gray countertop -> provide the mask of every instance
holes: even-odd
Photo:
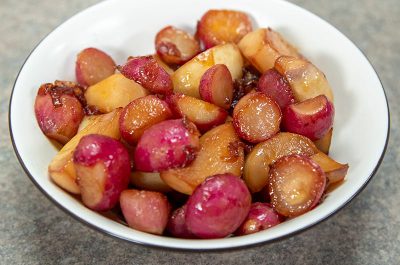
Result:
[[[51,203],[33,184],[25,174],[17,160],[10,141],[7,122],[9,96],[16,76],[25,59],[36,44],[49,32],[62,22],[72,15],[98,1],[95,0],[48,0],[24,1],[0,0],[0,98],[1,102],[0,167],[0,264],[183,264],[279,264],[400,264],[400,109],[399,105],[400,91],[400,4],[398,0],[315,1],[299,0],[292,1],[327,20],[355,42],[370,60],[380,77],[389,100],[391,115],[391,135],[386,156],[378,172],[363,192],[350,204],[328,220],[300,234],[278,242],[240,250],[206,253],[196,253],[160,250],[123,242],[99,233],[78,222]]]

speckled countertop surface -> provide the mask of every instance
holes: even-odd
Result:
[[[0,264],[204,264],[386,264],[400,264],[400,109],[399,105],[400,91],[400,4],[398,0],[358,0],[354,1],[306,0],[294,0],[293,2],[322,17],[335,26],[357,44],[370,60],[380,77],[389,100],[391,115],[391,135],[386,156],[378,172],[364,191],[348,206],[328,220],[303,233],[276,243],[258,246],[253,248],[226,252],[192,253],[154,249],[123,242],[101,234],[79,223],[51,203],[32,183],[23,171],[14,154],[10,140],[7,122],[9,98],[15,77],[28,54],[45,35],[70,16],[95,3],[97,0],[52,0],[22,1],[0,0],[0,99],[1,103],[0,168]]]

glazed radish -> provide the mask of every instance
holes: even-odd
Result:
[[[258,82],[256,90],[263,93],[271,98],[276,101],[281,109],[283,109],[289,105],[295,103],[294,95],[288,83],[285,78],[274,69],[270,69],[265,72],[260,78]]]
[[[120,204],[124,218],[130,227],[140,231],[161,235],[163,232],[167,224],[170,211],[170,205],[165,195],[164,194],[157,192],[131,189],[123,191],[120,197]]]
[[[273,208],[281,215],[289,217],[294,217],[305,213],[314,208],[318,203],[325,189],[326,182],[326,178],[325,174],[319,165],[314,162],[307,156],[295,155],[291,155],[280,158],[273,164],[269,174],[269,191]]]
[[[280,158],[284,156],[296,154],[301,155],[310,156],[316,154],[318,150],[311,140],[301,135],[285,132],[281,132],[267,140],[256,145],[247,156],[246,159],[244,169],[244,179],[251,192],[259,192],[268,184],[268,180],[270,165]]]
[[[196,39],[188,33],[184,31],[171,26],[167,26],[158,32],[155,39],[155,46],[157,53],[162,59],[165,62],[169,64],[181,64],[186,62],[195,56],[200,52],[200,45]]]
[[[277,71],[286,78],[290,85],[294,94],[296,101],[300,102],[321,95],[325,95],[329,100],[329,101],[333,102],[333,93],[331,88],[324,73],[320,70],[314,65],[310,62],[305,59],[289,56],[282,56],[276,59],[274,66]]]
[[[234,234],[239,235],[243,235],[252,234],[272,227],[277,225],[285,219],[275,211],[269,203],[263,203],[257,202],[252,204],[248,215],[245,220]]]
[[[86,100],[89,105],[94,106],[101,112],[106,113],[111,111],[119,107],[124,107],[128,104],[133,100],[137,98],[145,96],[149,94],[147,90],[140,85],[133,81],[125,77],[121,74],[113,74],[105,79],[87,88],[85,95]]]
[[[279,132],[281,119],[281,112],[279,107],[274,100],[260,92],[253,92],[255,93],[250,93],[240,99],[233,111],[233,123],[236,131],[240,137],[252,143],[258,143],[266,140],[278,132]]]
[[[78,83],[84,86],[88,86],[93,85],[110,76],[115,73],[116,66],[114,61],[109,55],[102,51],[98,49],[94,48],[87,48],[78,53],[75,68],[75,72]]]
[[[168,185],[163,182],[158,172],[150,172],[152,173],[147,172],[133,171],[130,178],[132,184],[137,188],[151,191],[164,192],[169,192],[173,190],[168,186]]]
[[[333,128],[331,128],[322,138],[315,141],[314,142],[314,143],[320,151],[326,154],[329,154],[329,151],[331,143],[333,131]]]
[[[171,108],[175,115],[179,117],[184,117],[193,122],[201,132],[205,132],[212,128],[225,122],[228,114],[225,110],[217,106],[199,99],[181,94],[174,94],[167,97],[166,100]]]
[[[124,140],[131,144],[135,144],[139,139],[142,135],[145,130],[155,124],[170,118],[172,117],[171,111],[167,103],[154,95],[149,95],[134,100],[125,107],[122,111],[120,118],[120,123],[119,127]]]
[[[164,94],[164,95],[172,93],[173,87],[172,82],[170,76],[158,63],[156,59],[152,56],[140,56],[138,57],[131,57],[123,66],[119,66],[118,69],[124,76],[138,83],[148,90],[152,93],[159,94]]]
[[[67,143],[63,147],[52,160],[49,165],[48,170],[50,178],[59,186],[69,192],[76,194],[80,194],[80,189],[76,182],[76,173],[73,161],[73,153],[81,138],[86,135],[91,134],[102,134],[116,139],[120,139],[119,125],[118,127],[121,109],[117,109],[112,112],[103,115],[93,116],[93,119],[89,122],[87,126],[80,131]]]
[[[63,144],[67,143],[77,132],[80,124],[84,116],[84,111],[81,103],[74,95],[74,89],[82,89],[78,86],[60,86],[56,84],[43,84],[39,89],[35,101],[34,109],[36,118],[40,128],[46,136]]]
[[[222,64],[217,64],[208,69],[203,75],[200,81],[199,89],[200,95],[203,100],[211,103],[225,109],[229,109],[233,98],[233,80],[228,68]]]
[[[196,155],[199,149],[199,138],[200,134],[194,124],[184,119],[180,119],[176,120],[169,120],[158,123],[149,128],[144,132],[137,145],[134,155],[135,166],[137,170],[147,172],[157,172],[173,168],[184,167],[192,162]]]
[[[76,171],[78,184],[80,188],[83,202],[88,208],[98,211],[105,211],[109,210],[115,206],[119,199],[121,192],[127,188],[129,183],[130,169],[130,162],[128,152],[120,142],[110,137],[96,134],[92,134],[82,137],[74,152],[73,159]]]
[[[222,238],[227,236],[235,231],[245,219],[250,209],[251,203],[251,198],[250,193],[244,182],[236,176],[231,174],[221,174],[212,176],[208,178],[199,186],[196,189],[190,197],[186,205],[186,213],[185,218],[186,224],[190,232],[200,238]]]
[[[301,57],[294,46],[293,46],[283,38],[283,36],[278,33],[270,28],[262,28],[253,31],[245,35],[238,44],[241,51],[244,56],[260,73],[264,73],[268,70],[274,67],[275,60],[282,55],[289,55],[295,57]]]
[[[317,140],[321,138],[332,128],[334,117],[334,106],[323,94],[314,98],[306,100],[302,102],[290,105],[283,112],[283,119],[282,124],[284,129],[291,132],[303,135],[313,140]]]
[[[226,65],[230,72],[233,79],[236,80],[240,79],[242,76],[243,59],[239,49],[234,43],[228,43],[227,44],[219,45],[205,51],[199,54],[177,69],[171,77],[173,82],[174,92],[177,93],[182,93],[193,97],[200,98],[199,90],[200,80],[204,73],[211,67],[216,64],[222,64]]]
[[[236,176],[240,176],[244,161],[244,157],[243,146],[237,136],[231,123],[228,123],[217,126],[200,137],[200,149],[194,161],[188,166],[184,168],[172,169],[161,172],[161,178],[167,185],[180,192],[186,194],[191,194],[195,188],[205,180],[209,176],[217,174],[230,173]]]
[[[186,205],[181,206],[183,207],[178,208],[174,211],[169,219],[166,230],[167,230],[169,234],[175,237],[182,238],[186,238],[190,239],[191,238],[195,238],[195,236],[189,231],[185,221],[186,209]]]
[[[245,13],[237,11],[229,10],[208,10],[202,17],[197,26],[197,30],[196,34],[203,43],[206,49],[210,48],[219,44],[230,43],[238,43],[244,35],[252,31],[252,24],[250,19]]]
[[[348,164],[343,164],[339,163],[327,155],[321,152],[318,152],[310,157],[313,161],[317,163],[325,173],[328,180],[328,185],[329,185],[342,181],[345,177],[347,173],[349,167]]]

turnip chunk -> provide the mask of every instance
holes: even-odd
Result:
[[[88,207],[97,211],[104,211],[109,210],[115,206],[119,199],[121,192],[127,188],[129,183],[130,169],[130,163],[128,151],[120,142],[110,137],[96,134],[91,134],[83,137],[80,141],[75,150],[73,158],[77,176],[77,181],[81,191],[83,203]]]
[[[150,191],[130,189],[123,191],[120,197],[120,204],[124,218],[130,227],[143,232],[161,235],[163,232],[167,224],[171,206],[168,201],[166,196],[162,193]]]
[[[245,219],[250,209],[251,201],[251,196],[247,187],[243,181],[235,175],[229,174],[221,174],[209,177],[199,186],[195,190],[187,202],[185,220],[189,231],[198,237],[203,238],[222,238],[227,236],[235,231]]]
[[[199,149],[199,138],[200,134],[194,124],[184,119],[180,119],[176,120],[167,120],[154,125],[145,131],[139,141],[134,154],[135,166],[137,170],[147,172],[156,172],[172,168],[183,167],[189,164],[196,156],[197,152]]]
[[[280,132],[266,141],[257,144],[246,157],[244,169],[244,179],[251,192],[259,192],[268,184],[268,180],[270,165],[280,158],[284,156],[295,154],[310,156],[318,152],[318,150],[311,140],[301,135],[285,132]]]

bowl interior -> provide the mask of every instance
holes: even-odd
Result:
[[[163,1],[149,0],[145,1],[111,0],[96,5],[76,15],[54,30],[36,47],[23,66],[14,87],[10,108],[10,125],[15,148],[22,164],[30,177],[46,195],[74,216],[93,227],[120,238],[135,242],[165,247],[189,249],[213,249],[243,246],[273,240],[304,229],[326,218],[336,211],[357,194],[368,181],[379,163],[384,151],[389,126],[387,104],[382,86],[375,72],[367,60],[356,46],[337,30],[326,22],[305,10],[283,1],[252,1],[251,4],[243,0],[223,1],[183,1],[175,0]],[[102,216],[86,208],[78,201],[50,181],[47,172],[47,167],[57,150],[41,132],[36,122],[33,110],[33,106],[38,87],[43,83],[57,80],[75,80],[74,69],[76,54],[84,48],[91,46],[105,50],[121,65],[128,56],[154,53],[154,37],[159,30],[167,25],[172,25],[194,32],[197,20],[210,8],[222,8],[242,10],[251,15],[255,22],[255,27],[271,27],[280,32],[291,42],[311,61],[325,73],[334,91],[336,113],[331,155],[340,162],[349,163],[350,168],[345,182],[329,194],[325,201],[312,211],[268,230],[251,235],[231,238],[210,240],[183,240],[152,235],[136,231]]]

